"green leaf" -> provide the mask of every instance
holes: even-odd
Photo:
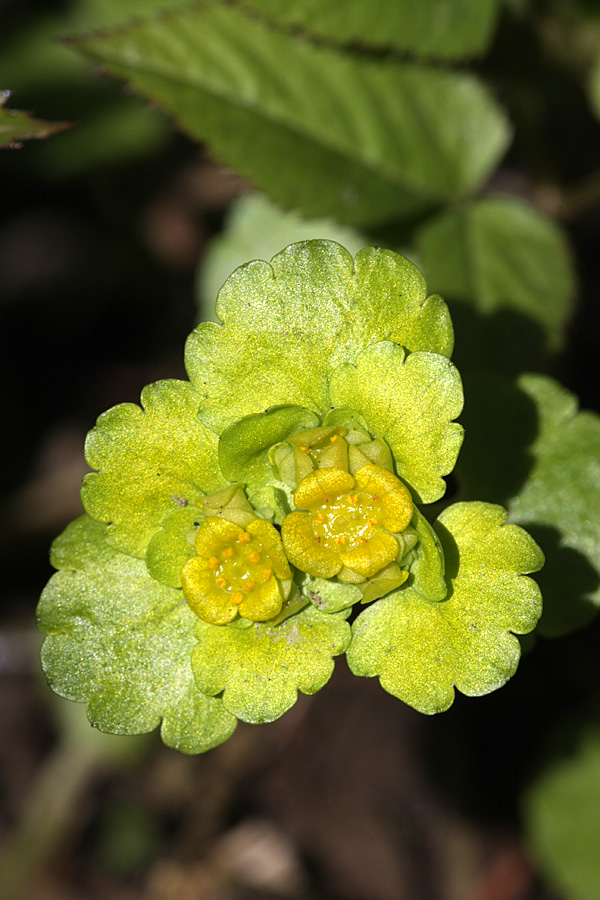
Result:
[[[317,609],[327,613],[335,613],[348,608],[361,601],[363,596],[359,588],[355,584],[340,583],[329,579],[311,578],[303,588],[303,595],[308,596]]]
[[[389,47],[423,56],[454,59],[481,53],[487,48],[495,23],[498,5],[497,0],[421,0],[417,3],[391,3],[387,0],[334,0],[295,0],[294,4],[286,0],[242,0],[244,6],[261,14],[278,23],[302,28],[311,34],[331,41],[357,43],[361,46]]]
[[[358,356],[356,364],[343,366],[334,371],[330,385],[332,406],[348,406],[357,410],[367,422],[372,433],[388,443],[394,457],[398,476],[407,482],[420,502],[429,503],[442,497],[446,487],[442,477],[453,470],[463,437],[463,427],[451,421],[460,414],[462,407],[462,388],[458,372],[449,360],[437,354],[418,352],[407,354],[403,348],[389,342],[383,342],[370,347]]]
[[[433,601],[441,601],[447,596],[448,588],[445,579],[445,563],[442,545],[435,531],[416,506],[411,524],[415,529],[418,536],[418,542],[413,551],[413,558],[408,567],[412,576],[407,584],[427,599]]]
[[[179,124],[196,139],[207,141],[214,154],[284,206],[299,209],[309,216],[335,215],[337,219],[353,224],[374,224],[402,216],[415,216],[431,210],[442,202],[477,189],[488,177],[506,148],[510,132],[506,120],[484,88],[473,76],[411,65],[395,60],[370,60],[310,44],[298,36],[277,32],[235,6],[207,0],[202,4],[124,29],[80,38],[76,47],[174,116]]]
[[[319,418],[308,410],[295,406],[273,407],[264,413],[246,417],[228,427],[223,433],[219,442],[219,463],[224,476],[233,482],[243,482],[252,487],[262,487],[273,481],[273,469],[269,459],[269,452],[272,446],[302,431],[316,427],[320,424]]]
[[[233,204],[223,232],[211,241],[198,272],[198,293],[200,320],[215,320],[215,300],[221,287],[235,269],[250,260],[258,259],[269,260],[286,245],[317,238],[336,242],[344,246],[353,255],[369,243],[368,239],[350,228],[342,226],[330,218],[307,219],[292,211],[284,211],[271,202],[266,195],[255,193],[239,197]]]
[[[146,554],[146,562],[150,575],[162,583],[175,588],[181,588],[181,570],[188,559],[196,554],[194,543],[198,527],[204,517],[204,510],[194,506],[180,507],[171,512],[160,529],[151,537]]]
[[[101,730],[119,734],[146,733],[160,725],[164,743],[186,753],[201,753],[225,741],[235,729],[235,719],[224,708],[222,702],[199,693],[190,668],[197,618],[182,600],[182,594],[151,579],[144,563],[110,548],[104,540],[104,527],[85,516],[72,523],[53,546],[53,563],[62,569],[48,583],[38,607],[39,628],[48,635],[42,650],[43,667],[52,688],[67,699],[87,702],[90,721]]]
[[[423,713],[432,714],[446,710],[453,703],[455,687],[468,696],[480,696],[501,687],[516,671],[520,653],[519,641],[511,632],[522,634],[533,630],[541,611],[540,591],[534,581],[521,575],[540,569],[544,557],[528,534],[515,525],[504,525],[507,515],[501,507],[483,503],[459,503],[445,509],[435,524],[446,557],[446,574],[450,587],[447,599],[441,602],[428,602],[412,588],[406,588],[379,601],[360,615],[354,623],[352,642],[348,652],[348,664],[355,674],[371,677],[379,674],[383,688]]]
[[[6,91],[0,91],[0,148],[19,148],[20,142],[24,140],[45,138],[71,127],[70,123],[62,122],[52,122],[33,119],[26,113],[5,108],[5,104],[10,92]]]
[[[543,330],[549,349],[555,349],[561,344],[565,325],[572,308],[575,290],[575,280],[571,258],[565,236],[558,226],[522,201],[506,197],[487,197],[446,212],[430,221],[418,234],[417,242],[425,274],[430,288],[443,294],[449,301],[454,300],[472,306],[483,316],[490,317],[503,312],[517,313],[528,318]]]
[[[86,440],[86,457],[89,465],[99,471],[86,476],[82,490],[82,499],[85,509],[93,518],[108,524],[106,540],[118,549],[136,556],[143,556],[151,538],[174,509],[195,503],[203,496],[225,484],[217,463],[217,438],[198,421],[199,397],[190,384],[178,381],[161,381],[144,387],[141,397],[142,408],[134,404],[121,404],[102,414]]]
[[[552,887],[570,900],[596,900],[600,894],[600,868],[598,864],[598,848],[600,840],[600,733],[597,728],[588,730],[568,757],[556,761],[531,786],[525,798],[525,827],[532,853]]]
[[[217,433],[236,420],[275,405],[297,404],[323,415],[331,406],[327,386],[329,374],[338,364],[355,359],[360,350],[376,342],[390,339],[412,350],[430,350],[450,357],[453,344],[452,328],[446,304],[437,296],[426,297],[426,285],[416,266],[391,251],[366,247],[354,260],[342,246],[324,241],[312,241],[288,246],[269,263],[257,260],[234,271],[218,295],[217,314],[227,323],[225,328],[209,323],[200,324],[189,337],[186,350],[186,369],[202,400],[201,419]]]
[[[193,668],[200,690],[212,696],[222,693],[225,707],[243,721],[254,723],[270,722],[278,718],[295,704],[298,690],[306,694],[314,694],[328,681],[333,671],[333,657],[344,652],[350,639],[350,630],[345,620],[347,612],[327,614],[309,606],[277,627],[255,623],[250,629],[213,626],[200,622],[197,628],[199,643],[193,655]]]
[[[465,497],[501,501],[507,505],[511,520],[527,527],[546,554],[547,563],[539,578],[544,598],[544,613],[538,630],[546,636],[560,636],[588,623],[600,605],[600,417],[590,412],[578,412],[576,398],[551,379],[536,375],[524,375],[512,385],[495,375],[470,376],[466,381],[467,397],[464,420],[467,438],[459,461],[458,472]]]

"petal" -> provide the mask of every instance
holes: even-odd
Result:
[[[206,561],[198,557],[193,557],[184,566],[181,572],[183,593],[191,609],[200,619],[211,624],[219,625],[229,623],[237,614],[237,607],[231,604],[226,593],[215,588],[211,573],[206,567]]]
[[[392,532],[402,532],[409,524],[413,514],[413,505],[410,493],[403,483],[390,471],[374,464],[364,466],[357,471],[355,477],[357,488],[367,493],[379,496],[383,507],[383,514],[380,521],[384,528]]]
[[[332,467],[314,470],[302,480],[294,493],[294,502],[298,509],[306,510],[326,502],[326,496],[337,495],[351,491],[356,481],[347,471]]]
[[[240,604],[239,609],[241,615],[253,621],[264,621],[274,617],[280,612],[283,602],[282,594],[277,579],[273,576],[266,582],[262,583],[259,587],[248,594],[246,599]]]
[[[273,564],[273,568],[276,576],[281,579],[287,579],[291,578],[291,572],[279,534],[276,528],[270,523],[262,519],[254,519],[247,527],[247,531],[258,539],[263,546]]]
[[[287,515],[282,524],[281,534],[283,543],[287,556],[291,563],[301,570],[316,577],[328,578],[335,576],[342,566],[340,555],[337,550],[329,550],[316,541],[309,516],[301,512],[295,512]]]
[[[344,565],[367,578],[373,576],[395,559],[398,553],[398,543],[392,535],[377,530],[367,542],[351,550],[340,552],[339,556]]]
[[[244,531],[240,526],[221,517],[213,516],[208,516],[202,522],[195,537],[195,548],[199,556],[204,556],[209,557],[214,554],[214,550],[224,543],[232,542]]]

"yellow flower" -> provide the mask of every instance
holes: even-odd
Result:
[[[293,565],[314,577],[329,578],[339,575],[341,580],[359,582],[371,578],[405,554],[406,546],[401,535],[413,517],[413,504],[409,491],[393,473],[375,464],[363,465],[354,475],[339,467],[317,468],[301,480],[294,494],[294,502],[299,511],[288,514],[282,524],[282,540],[288,558]]]
[[[197,555],[186,562],[181,573],[183,593],[195,614],[204,621],[213,624],[227,624],[238,614],[251,621],[265,621],[278,615],[291,587],[291,572],[277,530],[267,521],[256,518],[243,527],[222,517],[210,516],[203,520],[196,534],[195,547]]]

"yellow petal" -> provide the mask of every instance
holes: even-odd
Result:
[[[263,546],[273,564],[273,568],[277,577],[282,579],[291,578],[291,573],[287,558],[284,551],[279,533],[273,525],[265,520],[261,519],[256,519],[247,525],[247,531],[258,539]]]
[[[373,576],[383,568],[394,560],[398,552],[398,543],[393,536],[384,532],[377,530],[367,542],[351,550],[341,552],[339,555],[344,565],[361,575],[368,578]]]
[[[210,570],[206,569],[205,561],[198,557],[194,557],[183,566],[181,574],[183,593],[192,611],[202,620],[211,624],[228,624],[237,614],[237,607],[231,604],[227,593],[214,587],[214,578]]]
[[[214,552],[224,544],[233,542],[244,531],[241,527],[221,517],[209,516],[203,520],[196,534],[195,543],[195,549],[199,556],[208,558],[214,555],[218,555]]]
[[[294,512],[284,518],[281,528],[281,535],[286,554],[291,563],[301,570],[316,577],[328,578],[335,576],[342,566],[339,551],[328,549],[315,540],[309,515],[301,512]]]
[[[391,532],[401,532],[408,526],[412,518],[414,509],[410,493],[404,484],[390,471],[374,464],[369,464],[359,469],[355,476],[357,488],[372,496],[377,496],[382,505],[382,514],[378,521],[387,530]]]
[[[277,615],[280,611],[283,603],[283,598],[276,577],[271,577],[268,581],[261,584],[246,597],[239,607],[240,614],[245,618],[255,621],[264,621]]]
[[[354,479],[347,471],[334,467],[314,470],[300,482],[294,493],[294,501],[297,508],[303,510],[308,510],[315,506],[325,503],[328,497],[348,492],[354,487]]]

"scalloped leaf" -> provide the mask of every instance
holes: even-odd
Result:
[[[370,677],[378,675],[384,689],[423,713],[432,714],[446,710],[453,703],[455,687],[468,696],[479,696],[500,688],[516,671],[520,655],[519,640],[513,635],[527,633],[533,629],[541,612],[541,595],[536,583],[522,574],[538,570],[543,565],[543,555],[531,537],[520,527],[504,524],[508,515],[502,507],[476,502],[455,504],[444,511],[435,523],[446,557],[446,573],[450,589],[446,601],[430,603],[410,587],[379,601],[360,615],[354,623],[352,642],[348,651],[348,664],[355,674]]]
[[[478,188],[488,178],[507,146],[510,126],[482,84],[471,75],[415,66],[391,59],[369,60],[354,54],[311,44],[302,38],[276,30],[234,5],[209,1],[121,29],[78,38],[75,47],[170,113],[187,132],[210,146],[213,154],[284,206],[301,210],[308,216],[332,215],[351,224],[375,224],[402,216],[417,216],[433,209],[440,203]]]
[[[600,868],[598,864],[598,848],[600,841],[600,733],[596,725],[581,736],[575,749],[565,758],[561,758],[548,767],[529,789],[525,797],[525,824],[529,845],[545,876],[558,893],[573,900],[596,900],[600,894]]]
[[[448,211],[430,220],[418,234],[417,240],[424,271],[431,289],[439,292],[450,301],[459,301],[475,307],[481,314],[488,317],[503,311],[516,312],[528,318],[542,329],[549,349],[556,350],[563,341],[565,325],[572,309],[575,292],[575,276],[567,242],[561,229],[552,221],[524,202],[511,197],[484,197]]]
[[[464,417],[467,438],[456,469],[466,498],[479,497],[507,504],[511,520],[523,525],[531,532],[546,554],[547,563],[539,577],[544,599],[544,612],[538,628],[542,634],[553,637],[568,633],[588,623],[597,614],[600,603],[600,416],[590,412],[578,412],[577,398],[550,378],[538,375],[524,375],[512,384],[490,373],[469,376],[466,380],[467,400]]]
[[[310,34],[338,43],[357,43],[364,46],[395,49],[428,57],[456,59],[479,54],[485,51],[491,38],[498,10],[498,0],[421,0],[417,3],[391,3],[387,0],[326,0],[295,0],[294,4],[286,0],[242,0],[242,5],[259,13],[278,23],[305,29]]]
[[[0,91],[0,148],[19,149],[21,141],[32,139],[43,139],[72,127],[72,123],[37,120],[30,117],[28,113],[12,110],[5,107],[6,101],[10,95],[10,91]]]
[[[398,476],[407,482],[420,502],[429,503],[442,497],[447,487],[441,476],[448,474],[453,470],[463,437],[462,426],[451,421],[461,413],[463,401],[462,388],[459,374],[451,362],[443,356],[424,352],[406,353],[404,349],[389,342],[383,342],[370,347],[358,356],[356,366],[346,365],[335,370],[331,378],[330,393],[333,406],[348,406],[357,410],[368,423],[370,431],[387,442],[394,456]]]
[[[198,421],[199,396],[189,383],[181,381],[161,381],[144,387],[141,396],[141,407],[130,403],[118,405],[101,415],[86,440],[86,458],[90,466],[99,471],[85,476],[82,491],[82,500],[87,513],[99,522],[108,523],[105,540],[121,551],[143,558],[150,540],[174,509],[196,503],[203,496],[223,486],[225,482],[218,468],[217,437]]]
[[[258,723],[270,722],[278,718],[295,704],[298,690],[309,695],[317,692],[330,679],[334,666],[333,657],[344,652],[350,639],[350,629],[345,620],[349,610],[327,615],[310,605],[276,627],[256,623],[250,628],[219,627],[200,622],[197,628],[198,644],[191,659],[199,690],[212,696],[223,693],[223,703],[228,710],[245,722]]]
[[[353,256],[370,242],[367,238],[350,228],[340,225],[331,218],[308,219],[301,217],[296,211],[285,211],[277,206],[265,194],[253,193],[236,198],[228,214],[224,231],[210,241],[198,272],[197,280],[199,320],[215,320],[215,301],[219,290],[233,271],[251,259],[269,260],[284,247],[297,242],[318,239],[336,242],[347,248]]]
[[[433,528],[416,506],[411,524],[415,529],[419,540],[413,551],[414,557],[410,563],[409,568],[412,577],[408,580],[408,585],[427,599],[433,601],[441,601],[447,596],[448,588],[445,578],[445,563],[443,549],[438,536]]]
[[[355,584],[340,583],[330,579],[310,578],[302,590],[303,595],[308,596],[316,608],[327,613],[335,613],[348,608],[361,601],[363,596],[359,588]]]
[[[337,365],[354,359],[363,348],[382,340],[392,340],[412,351],[427,350],[450,357],[453,346],[453,331],[445,301],[436,296],[426,297],[426,285],[419,271],[412,263],[392,251],[366,247],[354,260],[342,246],[327,241],[311,241],[288,246],[269,263],[257,260],[236,270],[221,289],[216,310],[225,323],[225,328],[209,323],[200,324],[190,336],[186,348],[186,367],[190,378],[202,398],[201,420],[218,433],[241,417],[266,410],[270,406],[294,403],[324,415],[331,406],[327,387],[328,376]]]
[[[38,610],[38,627],[48,635],[42,649],[42,664],[50,685],[61,697],[87,703],[90,722],[101,730],[118,734],[146,733],[161,725],[161,736],[166,744],[187,753],[201,753],[225,741],[233,732],[236,721],[219,700],[201,694],[192,675],[191,661],[197,618],[182,599],[182,593],[157,583],[149,576],[144,562],[114,550],[104,541],[104,526],[84,515],[71,524],[53,546],[52,563],[62,570],[53,576],[42,595]]]
[[[273,470],[268,455],[272,446],[302,431],[317,427],[320,423],[319,417],[308,410],[295,406],[283,406],[270,409],[263,413],[246,417],[234,423],[225,430],[219,441],[219,461],[222,473],[232,482],[243,482],[251,487],[262,487],[273,481]]]

